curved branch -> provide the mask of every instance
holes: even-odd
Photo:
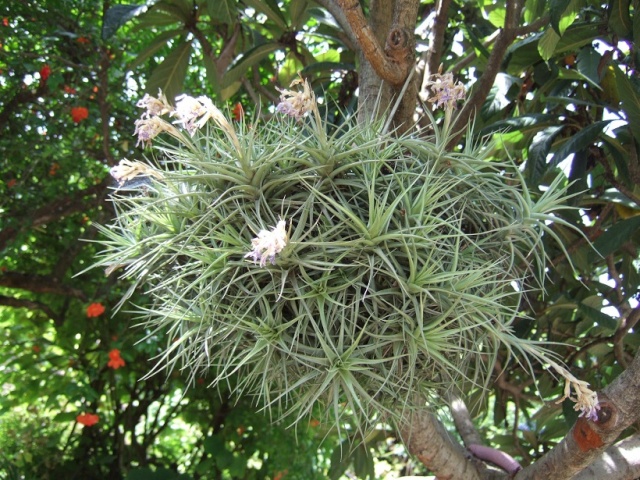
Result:
[[[468,459],[464,450],[459,443],[452,438],[433,414],[423,409],[419,411],[411,411],[403,418],[399,428],[400,435],[409,453],[414,455],[440,479],[480,480],[480,475],[473,462]]]
[[[56,314],[53,310],[43,303],[35,301],[23,299],[19,299],[2,295],[0,295],[0,305],[16,308],[25,308],[31,310],[37,310],[41,311],[57,325],[61,324],[62,322],[60,315]]]
[[[75,288],[62,284],[55,277],[32,274],[27,274],[15,272],[6,272],[0,276],[0,286],[7,288],[25,290],[35,293],[53,294],[77,298],[84,301],[88,299],[84,292]]]
[[[579,419],[562,441],[540,459],[519,472],[516,476],[516,480],[540,479],[569,480],[586,468],[593,462],[602,458],[606,450],[622,432],[640,418],[640,397],[637,393],[640,389],[640,350],[628,368],[598,395],[601,407],[597,421],[593,422],[583,418]]]
[[[640,450],[640,434],[636,434],[615,444],[609,448],[594,462],[587,468],[575,476],[572,480],[599,480],[603,479],[612,480],[624,480],[632,478],[640,478],[640,456],[638,453]]]
[[[474,86],[471,98],[467,101],[457,117],[452,129],[453,132],[460,132],[451,139],[450,145],[454,145],[466,130],[466,125],[471,117],[473,118],[486,99],[493,85],[508,47],[512,44],[518,33],[518,25],[523,6],[522,0],[511,0],[507,1],[504,27],[498,36],[487,62],[486,68],[479,80]]]
[[[388,36],[385,50],[379,43],[374,32],[365,17],[358,0],[336,0],[352,30],[363,55],[372,66],[379,77],[393,85],[398,86],[403,84],[407,77],[412,63],[407,64],[405,59],[410,50],[411,40],[413,33],[401,28],[393,28]]]
[[[358,43],[352,28],[340,6],[336,4],[334,0],[313,0],[319,5],[328,11],[342,29],[346,37],[345,46],[351,50],[356,50]]]

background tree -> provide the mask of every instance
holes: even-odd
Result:
[[[381,95],[383,108],[402,97],[393,125],[407,129],[414,112],[424,113],[431,75],[441,68],[471,87],[468,100],[455,119],[454,130],[462,132],[473,115],[473,132],[496,137],[495,159],[509,157],[521,167],[531,191],[549,184],[561,168],[572,182],[574,211],[564,211],[560,218],[579,226],[601,255],[589,248],[585,239],[556,222],[553,231],[564,240],[578,277],[554,242],[544,243],[551,260],[545,296],[529,296],[527,308],[534,321],[524,319],[514,327],[520,337],[568,343],[554,348],[576,376],[598,389],[602,406],[597,422],[577,421],[570,402],[554,405],[563,388],[536,366],[538,385],[515,363],[503,369],[504,355],[496,365],[496,381],[483,401],[455,394],[443,419],[480,458],[486,456],[473,445],[485,443],[511,454],[527,467],[516,478],[603,478],[636,478],[639,467],[631,452],[637,449],[638,396],[631,388],[638,383],[636,324],[638,320],[638,147],[640,110],[637,76],[638,2],[538,1],[479,2],[341,2],[162,1],[146,5],[112,5],[106,2],[17,3],[3,7],[0,114],[2,165],[2,322],[7,327],[2,352],[8,428],[18,415],[39,421],[21,435],[42,429],[52,432],[42,450],[57,453],[38,457],[59,460],[68,471],[83,464],[118,479],[134,466],[178,464],[195,477],[199,463],[237,479],[247,474],[247,458],[266,447],[233,451],[236,467],[216,456],[221,438],[229,451],[238,446],[238,431],[222,401],[213,396],[199,409],[197,400],[181,403],[173,393],[185,387],[179,378],[152,377],[141,384],[135,382],[153,367],[146,361],[158,353],[163,340],[133,345],[145,333],[127,328],[136,321],[124,313],[86,319],[87,305],[100,302],[110,311],[126,287],[97,272],[71,277],[90,263],[96,247],[75,240],[96,238],[91,222],[106,223],[113,214],[108,202],[108,169],[124,156],[141,157],[131,138],[136,102],[145,91],[155,94],[160,87],[171,100],[178,93],[207,94],[239,115],[269,115],[269,107],[300,70],[323,98],[326,117],[336,125],[361,102],[359,114],[366,118],[374,113],[373,100]],[[459,443],[450,441],[435,418],[426,413],[412,420],[412,432],[423,431],[443,442],[424,442],[414,433],[407,447],[438,476],[458,478],[500,476],[471,463]],[[201,458],[186,463],[179,447],[153,447],[164,414],[198,425]],[[71,421],[83,412],[100,414],[100,423],[82,430],[55,428],[59,421]],[[23,456],[17,464],[7,456],[8,467],[56,471],[51,463],[36,465]],[[361,476],[371,467],[366,445],[353,453]],[[127,365],[113,370],[108,353],[118,349]],[[331,476],[339,476],[351,460],[346,454],[343,462],[332,461]],[[286,462],[271,467],[265,460],[261,472],[276,477]],[[419,134],[429,134],[431,119],[420,114]],[[462,137],[450,145],[454,151],[466,141]],[[617,459],[614,467],[604,461],[606,454]],[[300,478],[311,478],[311,473],[299,470]],[[140,423],[157,414],[158,421]]]

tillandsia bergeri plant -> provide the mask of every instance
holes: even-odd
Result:
[[[543,234],[556,238],[548,223],[562,221],[553,215],[567,197],[561,175],[534,201],[514,164],[488,162],[483,156],[487,147],[470,141],[461,153],[447,152],[449,130],[439,128],[432,139],[396,138],[386,130],[384,121],[327,127],[308,82],[298,79],[290,90],[281,90],[281,101],[270,121],[231,123],[207,97],[178,96],[174,108],[164,97],[145,96],[138,104],[145,110],[135,127],[140,143],[155,146],[160,166],[124,160],[111,172],[121,186],[112,196],[118,214],[113,224],[103,228],[105,251],[97,263],[147,289],[153,301],[141,309],[146,326],[167,336],[162,364],[185,371],[192,379],[208,373],[212,386],[227,384],[239,395],[254,395],[269,409],[275,407],[295,423],[313,414],[337,425],[346,424],[363,433],[382,420],[392,420],[406,408],[425,408],[414,403],[415,397],[435,401],[456,384],[487,385],[500,346],[526,366],[538,360],[566,379],[566,397],[572,398],[583,415],[594,416],[598,397],[565,369],[540,344],[518,338],[511,331],[511,323],[521,314],[524,293],[542,287],[546,257],[541,241]],[[448,76],[437,77],[432,101],[445,109],[448,118],[465,91]]]

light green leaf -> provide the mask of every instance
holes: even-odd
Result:
[[[551,0],[549,5],[549,9],[550,21],[552,27],[559,37],[564,32],[560,30],[559,24],[561,19],[568,7],[572,0]]]
[[[555,51],[560,38],[559,34],[553,29],[549,29],[544,32],[538,43],[538,51],[543,60],[548,61],[553,55]]]
[[[153,72],[147,83],[146,91],[155,96],[160,88],[169,101],[173,101],[176,95],[181,93],[191,53],[191,42],[183,42],[176,46],[174,49]]]

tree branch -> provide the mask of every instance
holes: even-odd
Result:
[[[112,179],[106,177],[102,182],[83,190],[79,190],[65,197],[59,198],[44,205],[28,215],[23,215],[13,214],[13,222],[21,226],[19,228],[8,226],[0,231],[0,251],[2,251],[10,241],[14,239],[19,233],[27,228],[32,228],[47,224],[72,214],[86,211],[88,208],[99,205],[103,200],[104,195]],[[11,216],[10,212],[6,217]]]
[[[377,40],[373,30],[367,21],[358,0],[336,0],[352,30],[362,53],[380,78],[395,86],[401,86],[409,74],[409,67],[404,60],[407,54],[411,40],[408,32],[400,28],[393,28],[389,33],[384,50]],[[415,15],[413,21],[415,22]]]
[[[358,43],[350,24],[340,6],[333,0],[313,0],[319,5],[329,12],[342,29],[346,37],[345,46],[351,50],[357,51]]]
[[[86,302],[87,298],[83,291],[60,283],[57,279],[50,276],[31,274],[33,275],[14,272],[6,272],[0,276],[0,286],[8,288],[26,290],[35,293],[53,294],[77,298]]]
[[[62,318],[46,305],[40,302],[23,299],[19,299],[2,295],[0,295],[0,305],[16,308],[25,308],[31,310],[37,310],[41,311],[49,318],[53,320],[56,325],[60,325],[62,322]]]
[[[572,480],[625,480],[633,478],[640,478],[640,457],[638,453],[640,450],[640,435],[638,434],[623,440],[610,447],[595,461],[586,469],[574,476]]]
[[[424,409],[419,411],[411,411],[403,418],[399,428],[400,435],[409,453],[413,454],[441,480],[453,479],[460,480],[480,480],[480,476],[474,464],[467,458],[465,450],[451,437],[434,415]]]
[[[598,395],[601,407],[597,421],[593,422],[583,418],[579,419],[562,441],[540,459],[516,474],[515,480],[569,480],[602,456],[606,450],[624,430],[634,423],[640,416],[640,397],[637,393],[640,389],[640,350],[627,369]]]
[[[518,32],[518,26],[523,6],[522,0],[509,0],[507,2],[504,27],[498,36],[488,59],[485,71],[473,87],[473,92],[471,98],[467,101],[462,109],[457,116],[452,129],[453,132],[458,132],[451,140],[450,145],[455,144],[466,130],[466,126],[470,119],[474,116],[486,99],[494,83],[506,51],[516,37]]]

